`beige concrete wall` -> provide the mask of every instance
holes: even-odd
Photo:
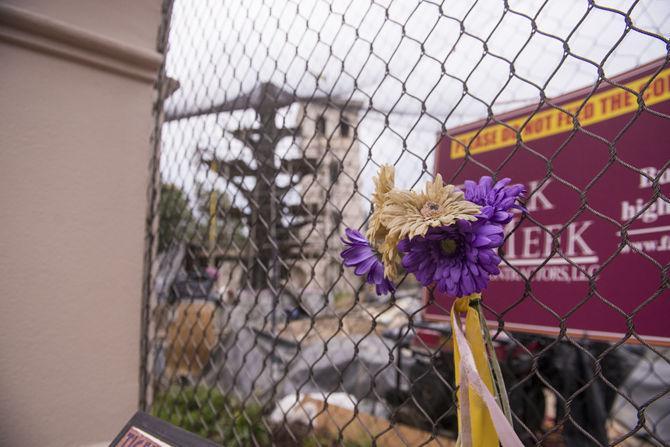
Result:
[[[152,82],[160,57],[153,51],[161,12],[159,0],[126,2],[29,0],[0,3],[0,446],[58,446],[89,445],[110,440],[137,408],[139,367],[140,311],[144,225],[150,149]]]

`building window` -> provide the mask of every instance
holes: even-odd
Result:
[[[343,118],[340,121],[340,133],[342,137],[349,137],[350,133],[350,126],[348,122]]]
[[[317,134],[321,135],[325,135],[326,133],[326,126],[325,117],[323,116],[319,116],[316,122],[316,130]]]
[[[340,165],[339,161],[332,161],[329,166],[330,182],[333,183],[337,182],[338,180],[339,175],[340,171]]]
[[[333,225],[335,228],[339,229],[340,226],[342,221],[342,215],[340,211],[336,210],[332,213],[331,217]]]

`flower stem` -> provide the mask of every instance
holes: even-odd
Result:
[[[477,305],[477,310],[479,315],[480,325],[484,334],[484,338],[489,358],[489,367],[492,371],[496,385],[496,398],[500,405],[503,412],[510,423],[513,427],[513,420],[508,396],[502,373],[493,344],[489,329],[484,316],[483,310],[478,302]]]

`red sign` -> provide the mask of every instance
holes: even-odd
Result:
[[[172,447],[168,444],[163,442],[162,441],[139,429],[132,427],[122,435],[122,438],[112,447]]]
[[[217,444],[186,431],[167,422],[145,413],[138,411],[128,422],[112,442],[109,447],[216,447]]]
[[[528,217],[517,216],[507,229],[510,233],[502,250],[501,274],[491,281],[483,300],[504,320],[507,329],[556,334],[562,321],[572,336],[621,339],[622,334],[634,332],[650,343],[670,344],[670,295],[667,270],[670,260],[670,107],[670,68],[654,63],[617,77],[614,81],[618,86],[603,82],[598,90],[586,89],[551,100],[553,106],[532,107],[450,130],[440,143],[435,168],[448,180],[458,173],[453,184],[491,174],[482,165],[527,187]],[[426,319],[444,319],[451,303],[450,297],[439,295],[426,310]],[[637,95],[630,92],[642,92],[646,110],[639,111]],[[581,129],[575,132],[573,118],[576,112]],[[523,143],[517,144],[517,132],[520,128]],[[625,244],[620,231],[626,231],[629,243]]]

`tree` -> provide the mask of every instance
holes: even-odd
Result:
[[[243,231],[244,225],[240,218],[240,211],[234,205],[230,196],[227,192],[205,187],[204,185],[198,183],[195,207],[195,214],[199,216],[197,229],[198,239],[203,245],[208,246],[210,242],[210,237],[214,236],[213,244],[220,250],[234,252],[243,245],[244,238]],[[212,221],[212,206],[214,204],[214,218]]]
[[[161,191],[159,205],[158,252],[164,252],[174,243],[188,240],[193,232],[188,230],[194,227],[195,221],[192,209],[184,190],[172,183],[161,184]]]

